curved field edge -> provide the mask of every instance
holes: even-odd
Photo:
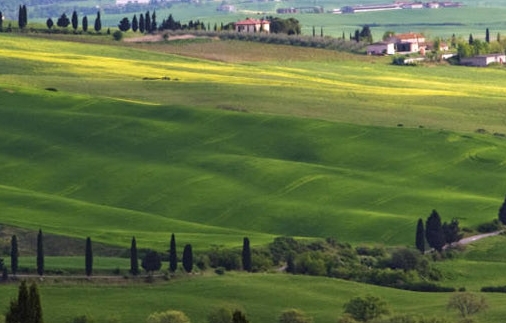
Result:
[[[371,286],[334,279],[280,274],[226,274],[225,276],[191,277],[153,285],[129,282],[116,285],[103,285],[91,282],[74,284],[41,283],[40,290],[45,320],[49,322],[66,322],[77,316],[88,314],[98,322],[105,322],[114,317],[125,323],[144,321],[150,313],[172,309],[184,311],[194,323],[202,323],[207,321],[207,316],[214,308],[223,306],[242,309],[252,322],[276,322],[281,311],[290,308],[300,308],[314,318],[315,322],[334,322],[343,314],[343,304],[353,297],[358,296],[372,295],[380,297],[387,301],[393,313],[400,314],[422,315],[428,317],[443,316],[456,319],[456,314],[446,312],[446,306],[450,293],[418,293]],[[505,313],[502,303],[506,300],[506,295],[488,294],[486,297],[491,309],[477,317],[480,321],[493,322],[500,322]],[[2,286],[0,302],[5,304],[16,295],[16,285]],[[61,303],[65,303],[65,311],[61,311]],[[70,303],[69,299],[80,300]]]
[[[503,171],[506,159],[505,141],[499,137],[422,129],[371,127],[300,118],[161,105],[156,106],[54,92],[2,86],[1,93],[3,104],[0,108],[0,204],[5,211],[0,214],[1,223],[78,237],[90,236],[96,241],[128,247],[132,235],[136,235],[139,243],[164,250],[172,232],[179,234],[183,243],[192,243],[198,248],[206,248],[213,244],[240,245],[243,236],[249,236],[253,244],[265,244],[278,235],[309,237],[335,237],[339,240],[354,243],[412,244],[417,218],[426,216],[436,208],[446,222],[456,216],[463,226],[472,227],[495,218],[506,187]]]

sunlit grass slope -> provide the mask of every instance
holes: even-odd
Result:
[[[240,244],[246,234],[255,243],[266,243],[276,235],[315,237],[333,236],[348,242],[381,242],[387,244],[411,244],[417,219],[428,215],[435,207],[446,221],[456,216],[464,226],[472,226],[495,217],[506,187],[503,171],[506,158],[505,140],[489,135],[461,135],[446,131],[361,126],[310,119],[183,107],[170,105],[154,106],[101,98],[81,97],[46,91],[3,86],[1,90],[0,130],[0,192],[0,222],[19,226],[81,237],[90,236],[99,241],[127,246],[133,234],[137,236],[139,245],[165,248],[171,232],[176,232],[182,240],[203,248],[213,244]]]
[[[430,317],[442,316],[456,321],[456,314],[446,311],[446,305],[450,296],[448,293],[418,293],[378,287],[326,278],[284,275],[280,274],[263,275],[227,274],[227,275],[178,280],[156,285],[137,284],[121,286],[93,286],[93,283],[73,285],[40,285],[45,322],[67,322],[77,316],[87,314],[93,317],[96,322],[107,322],[114,318],[126,323],[143,322],[150,313],[172,309],[181,310],[189,316],[192,322],[199,323],[207,322],[207,316],[214,308],[223,306],[242,309],[251,322],[277,322],[281,311],[291,308],[299,308],[313,317],[315,322],[328,323],[334,322],[342,315],[344,303],[356,296],[374,295],[382,298],[388,302],[392,312],[401,315],[409,314]],[[506,299],[506,295],[487,295],[490,310],[475,317],[482,322],[500,322],[506,313],[503,304]],[[8,304],[9,299],[16,296],[15,284],[4,288],[0,298],[1,304]],[[61,309],[61,304],[65,304],[65,310]]]
[[[100,97],[104,96],[156,104],[171,104],[211,108],[222,106],[244,109],[253,112],[289,115],[371,125],[394,126],[401,122],[404,126],[471,131],[482,128],[492,132],[506,133],[506,126],[502,117],[505,111],[504,102],[506,95],[501,85],[505,72],[501,69],[484,69],[450,66],[411,68],[392,66],[383,59],[356,56],[350,60],[350,55],[321,50],[240,42],[228,42],[212,41],[195,45],[185,54],[227,61],[212,61],[167,54],[186,46],[179,44],[114,46],[94,45],[15,37],[1,34],[0,65],[3,83],[42,88],[51,87],[64,91]],[[216,53],[216,43],[222,44]],[[158,80],[148,80],[144,78],[158,78]],[[164,76],[171,80],[161,80]]]

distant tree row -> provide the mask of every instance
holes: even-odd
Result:
[[[69,19],[65,12],[57,19],[56,26],[62,28],[66,28],[70,25],[72,25],[72,29],[77,32],[79,25],[79,20],[77,12],[73,11],[71,18]],[[101,17],[100,11],[98,11],[94,23],[94,29],[96,33],[100,32],[102,28]],[[84,32],[88,32],[88,16],[83,16],[81,23],[81,27]],[[53,30],[52,29],[54,25],[54,22],[52,18],[48,18],[46,21],[46,25],[49,30]]]

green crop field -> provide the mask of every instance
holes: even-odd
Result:
[[[126,249],[135,235],[139,248],[167,251],[171,232],[176,234],[179,247],[189,242],[199,251],[214,245],[239,247],[246,235],[255,246],[268,244],[275,236],[288,235],[312,239],[330,237],[356,245],[413,246],[417,218],[425,218],[436,208],[445,222],[455,218],[471,230],[496,218],[506,190],[505,94],[501,84],[505,71],[501,68],[482,69],[447,66],[398,67],[390,65],[387,58],[366,57],[323,50],[217,40],[184,41],[149,44],[120,43],[75,36],[57,36],[58,40],[0,33],[0,224],[81,239],[90,236],[94,241]],[[242,308],[257,322],[274,322],[280,310],[296,306],[314,316],[316,322],[335,322],[345,303],[351,296],[373,294],[385,298],[396,313],[444,315],[449,294],[426,294],[375,287],[333,279],[267,274],[227,274],[221,277],[208,274],[151,285],[129,281],[105,286],[95,282],[41,284],[46,322],[65,322],[78,315],[91,313],[100,323],[117,318],[124,322],[141,322],[152,312],[174,308],[185,311],[194,322],[204,322],[211,308],[228,304]],[[504,268],[502,247],[504,236],[473,244],[455,260],[437,264],[444,276],[442,284],[476,291],[484,285],[506,284],[499,276]],[[502,322],[504,295],[489,294],[490,310],[477,318],[484,322]],[[47,257],[47,268],[75,270],[85,263],[81,257]],[[128,259],[97,257],[97,270],[127,269]],[[0,306],[15,295],[15,285],[1,287]],[[34,257],[24,254],[20,266],[30,266]]]

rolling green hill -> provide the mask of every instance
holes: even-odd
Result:
[[[57,47],[49,41],[7,36],[0,54],[5,75],[0,94],[1,160],[0,187],[1,223],[79,237],[91,236],[94,240],[127,247],[133,234],[141,244],[165,249],[171,232],[176,232],[183,243],[190,242],[203,249],[212,244],[239,245],[243,236],[249,236],[254,244],[264,244],[279,234],[306,237],[333,237],[354,243],[412,244],[417,218],[427,216],[435,207],[446,221],[457,216],[462,225],[472,227],[495,217],[506,187],[502,171],[506,157],[503,137],[436,129],[439,124],[456,129],[505,128],[501,119],[503,91],[492,84],[503,70],[479,70],[454,67],[402,69],[366,60],[351,61],[332,53],[322,62],[295,61],[244,63],[214,62],[162,53],[156,44],[152,50],[59,42]],[[391,127],[404,118],[413,128]],[[472,77],[462,78],[469,70],[477,73]],[[166,75],[167,79],[145,80]]]

